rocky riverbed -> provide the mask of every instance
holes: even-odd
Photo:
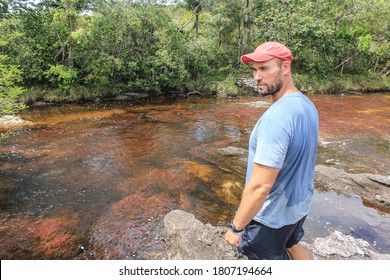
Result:
[[[206,259],[223,260],[246,259],[234,249],[226,244],[224,237],[227,228],[213,226],[209,224],[204,224],[196,218],[193,214],[178,210],[172,210],[164,219],[164,237],[167,247],[167,259],[189,259],[202,260]],[[356,194],[373,206],[386,212],[390,210],[390,180],[389,176],[385,176],[365,173],[363,174],[351,174],[339,169],[322,165],[316,165],[315,179],[316,185],[344,194]],[[310,253],[311,257],[315,260],[386,260],[390,259],[390,254],[379,254],[370,247],[369,243],[364,240],[345,235],[338,231],[335,231],[325,238],[318,238],[314,240],[313,244],[303,243],[303,245]],[[226,149],[230,151],[235,149]]]
[[[166,259],[177,260],[242,260],[246,258],[236,251],[237,250],[226,244],[224,237],[227,228],[221,227],[216,227],[209,224],[204,224],[196,218],[193,214],[180,210],[173,210],[164,217],[164,237],[167,247],[167,252]],[[344,235],[337,230],[327,237],[323,238],[317,238],[313,244],[302,243],[305,248],[310,252],[311,257],[315,260],[390,260],[390,255],[386,254],[379,254],[372,250],[367,242],[363,240]]]

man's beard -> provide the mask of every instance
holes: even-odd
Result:
[[[263,97],[276,94],[282,87],[283,83],[282,78],[282,69],[280,69],[278,77],[278,79],[274,84],[270,85],[266,84],[267,85],[267,89],[263,90],[259,89],[259,87],[258,86],[258,91]]]
[[[258,91],[263,97],[276,94],[282,87],[282,83],[283,82],[279,81],[278,82],[270,86],[268,86],[266,90],[262,90],[258,88]]]

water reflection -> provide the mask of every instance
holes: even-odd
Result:
[[[253,125],[270,104],[267,99],[246,98],[238,100],[192,99],[136,106],[129,104],[94,104],[89,106],[67,105],[42,109],[29,109],[23,117],[33,122],[17,132],[15,136],[0,145],[0,205],[1,209],[0,254],[2,259],[36,258],[55,259],[160,259],[164,245],[161,239],[161,220],[172,209],[180,208],[193,213],[204,222],[209,222],[215,225],[226,225],[238,205],[245,174],[247,141]],[[364,97],[310,96],[319,109],[321,125],[318,163],[339,167],[348,172],[368,172],[386,175],[389,169],[389,161],[382,156],[389,153],[388,123],[389,99],[386,95]],[[357,196],[346,197],[330,192],[317,191],[307,226],[307,241],[324,236],[335,229],[366,239],[381,252],[390,252],[390,246],[385,238],[389,235],[389,214],[380,213],[363,205]]]
[[[389,252],[390,246],[388,239],[390,232],[390,215],[383,213],[372,208],[365,207],[361,198],[355,195],[348,196],[331,191],[325,192],[320,192],[316,189],[312,207],[307,219],[305,226],[309,236],[313,236],[313,232],[322,233],[324,237],[336,230],[352,236],[366,240],[377,250],[381,252]],[[309,242],[311,241],[306,237]]]

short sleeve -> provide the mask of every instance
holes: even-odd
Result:
[[[290,137],[287,129],[278,122],[269,118],[260,121],[259,125],[257,126],[256,133],[257,142],[256,145],[256,153],[254,158],[254,162],[258,164],[264,165],[273,168],[282,168],[287,152],[290,140]]]

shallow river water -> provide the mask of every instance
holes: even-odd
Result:
[[[215,225],[226,225],[231,218],[239,202],[244,179],[248,138],[253,125],[270,104],[268,99],[251,97],[232,100],[202,99],[159,100],[143,105],[132,105],[128,103],[104,103],[31,108],[22,113],[22,117],[32,122],[19,128],[15,134],[0,144],[0,259],[160,259],[164,249],[161,232],[163,216],[173,209],[182,209],[192,213],[203,222]],[[331,165],[351,173],[371,173],[389,176],[390,126],[389,118],[390,96],[372,94],[354,96],[308,95],[317,107],[320,115],[320,139],[317,163]],[[390,214],[383,210],[374,209],[365,205],[360,197],[353,195],[347,196],[316,187],[313,204],[305,225],[305,241],[311,243],[316,237],[323,237],[336,230],[364,239],[378,252],[390,254]]]

